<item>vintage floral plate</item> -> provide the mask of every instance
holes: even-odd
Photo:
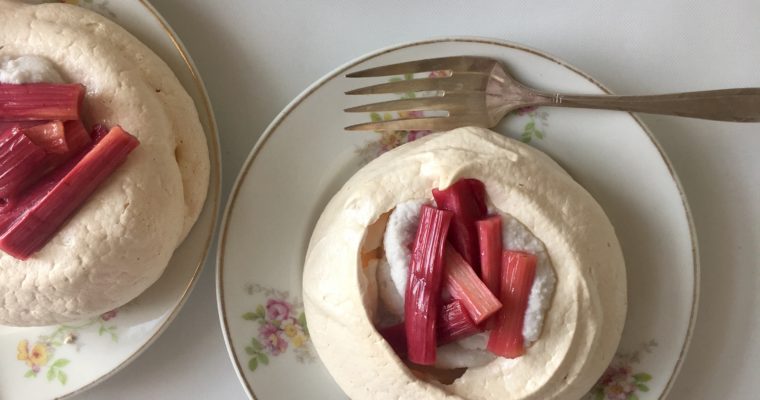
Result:
[[[220,199],[220,166],[218,138],[215,123],[205,90],[196,69],[184,48],[163,19],[146,0],[82,0],[66,2],[92,9],[115,21],[135,35],[161,56],[177,75],[196,103],[207,136],[211,160],[211,178],[207,200],[200,218],[183,244],[175,253],[165,273],[159,281],[141,296],[125,306],[90,320],[65,325],[36,328],[22,328],[0,327],[0,400],[28,400],[61,398],[71,396],[99,383],[133,360],[155,340],[171,322],[190,293],[208,252],[217,218]]]
[[[345,72],[408,60],[455,55],[487,56],[501,59],[520,80],[536,87],[571,93],[607,93],[603,86],[579,70],[555,58],[519,45],[489,39],[455,38],[410,43],[379,51],[343,65],[307,89],[276,118],[260,139],[244,165],[228,203],[222,227],[218,255],[218,295],[221,320],[231,357],[248,394],[258,400],[346,398],[320,362],[311,343],[301,301],[301,281],[303,260],[313,226],[327,201],[358,168],[379,154],[428,132],[392,133],[348,133],[342,128],[365,120],[395,117],[381,114],[348,115],[342,109],[381,98],[344,96],[344,91],[388,78],[361,80],[344,78]],[[540,108],[522,110],[508,117],[496,130],[540,148],[560,163],[601,203],[615,226],[625,253],[628,273],[629,301],[628,319],[617,357],[586,398],[593,399],[660,399],[666,395],[682,363],[696,315],[698,280],[696,242],[686,201],[670,165],[655,140],[638,119],[627,113],[584,110]],[[413,76],[398,76],[389,79],[409,79]]]

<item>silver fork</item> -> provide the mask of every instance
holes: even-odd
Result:
[[[435,111],[444,115],[397,119],[359,124],[346,127],[347,130],[426,130],[441,131],[463,126],[493,127],[510,111],[529,106],[546,106],[603,109],[670,115],[725,121],[748,122],[760,122],[760,88],[743,88],[642,96],[586,95],[570,95],[543,92],[523,85],[508,74],[500,62],[491,58],[468,56],[457,56],[414,61],[372,68],[347,74],[349,78],[374,77],[436,71],[446,71],[445,76],[397,81],[375,85],[349,91],[348,95],[436,91],[435,96],[381,102],[349,108],[345,112],[414,111]]]

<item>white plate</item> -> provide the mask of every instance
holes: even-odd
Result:
[[[586,74],[551,56],[517,45],[488,39],[456,38],[411,43],[379,51],[341,66],[307,89],[274,120],[248,157],[229,200],[223,222],[218,255],[218,291],[221,320],[231,358],[250,397],[262,400],[313,398],[346,398],[316,357],[302,317],[301,288],[302,263],[313,225],[330,197],[368,159],[404,141],[403,135],[345,132],[342,127],[369,119],[369,115],[346,115],[343,108],[379,99],[363,96],[345,97],[344,91],[380,80],[349,80],[342,76],[348,71],[409,60],[454,55],[476,55],[500,58],[519,79],[536,87],[571,93],[602,93],[609,92]],[[627,113],[545,108],[524,110],[509,117],[495,130],[533,144],[556,159],[600,202],[614,224],[625,253],[630,294],[628,318],[618,355],[603,379],[588,397],[594,399],[662,399],[671,387],[687,348],[696,314],[698,275],[695,239],[686,202],[672,168],[654,139],[638,119]]]
[[[218,137],[215,123],[205,90],[196,69],[184,48],[163,19],[150,4],[143,0],[116,1],[100,0],[68,0],[100,13],[117,22],[148,45],[167,62],[195,101],[207,137],[211,160],[211,177],[208,196],[200,218],[183,244],[175,253],[166,271],[159,281],[141,296],[118,310],[95,319],[67,325],[36,328],[18,328],[0,327],[0,400],[22,399],[27,400],[61,398],[76,394],[101,382],[132,361],[162,333],[173,319],[191,291],[208,252],[217,218],[220,192],[220,168]],[[36,354],[31,360],[18,360],[24,348]]]

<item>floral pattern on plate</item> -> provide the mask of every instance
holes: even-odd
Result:
[[[270,357],[275,357],[284,353],[292,346],[296,359],[300,363],[310,363],[316,360],[309,335],[303,305],[299,297],[291,297],[287,291],[280,291],[254,283],[246,286],[245,290],[248,295],[264,294],[266,302],[258,305],[254,311],[245,312],[242,316],[244,320],[258,323],[258,333],[246,344],[245,351],[250,357],[247,364],[250,371],[254,371],[262,365],[269,365]]]
[[[641,359],[644,354],[651,354],[658,343],[654,340],[650,340],[649,342],[642,344],[639,349],[629,352],[618,352],[612,362],[603,375],[585,398],[585,400],[638,400],[640,392],[649,392],[648,382],[652,380],[652,376],[645,372],[640,371],[636,372],[634,366],[640,363]]]
[[[113,342],[118,342],[118,327],[107,323],[118,316],[118,310],[114,309],[79,325],[61,325],[49,334],[38,336],[32,346],[28,339],[22,339],[17,346],[17,360],[24,362],[30,368],[23,376],[27,378],[36,378],[46,369],[45,376],[49,382],[56,380],[62,385],[66,385],[69,376],[63,369],[72,362],[67,358],[55,358],[57,350],[65,346],[74,346],[77,351],[81,348],[81,344],[78,339],[82,331],[92,328],[97,327],[99,336],[108,335]]]

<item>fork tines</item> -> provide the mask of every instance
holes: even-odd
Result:
[[[490,69],[497,63],[494,59],[468,56],[456,56],[412,61],[367,69],[347,74],[348,78],[389,76],[424,72],[445,71],[443,77],[432,77],[389,82],[360,88],[348,91],[347,95],[418,92],[436,92],[433,96],[387,101],[348,108],[345,112],[408,111],[433,111],[444,112],[447,116],[435,116],[415,118],[406,118],[357,124],[344,128],[348,130],[404,130],[417,129],[444,130],[466,125],[482,125],[484,115],[476,115],[467,111],[478,110],[477,102],[482,100],[489,78]]]
[[[494,59],[484,57],[468,56],[454,56],[452,57],[445,57],[411,61],[383,66],[371,68],[347,74],[346,77],[352,78],[363,77],[375,77],[406,74],[411,73],[439,71],[463,72],[474,71],[480,72],[484,70],[495,63]]]

